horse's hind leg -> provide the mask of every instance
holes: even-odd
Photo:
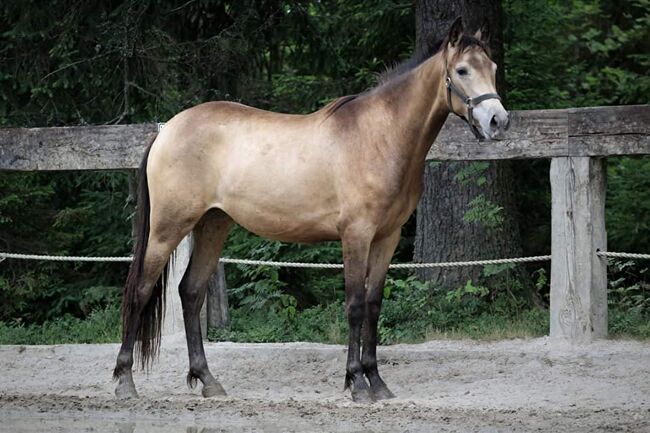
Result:
[[[208,397],[219,395],[225,395],[225,391],[209,370],[204,351],[199,315],[205,296],[207,285],[211,276],[216,269],[222,248],[232,224],[230,217],[220,210],[212,209],[206,213],[195,227],[193,233],[194,245],[193,250],[187,270],[180,284],[179,289],[182,303],[189,357],[188,385],[192,388],[197,378],[203,383],[202,395]]]
[[[368,263],[368,272],[366,298],[366,311],[363,329],[363,351],[361,361],[364,373],[370,384],[370,391],[376,400],[385,399],[394,397],[378,373],[376,354],[378,321],[381,308],[385,278],[392,256],[400,238],[400,229],[386,238],[376,241],[371,244]]]
[[[137,394],[132,375],[133,357],[134,347],[142,321],[142,312],[150,301],[154,287],[165,267],[173,250],[181,239],[180,234],[177,240],[170,238],[166,241],[161,241],[155,236],[149,238],[144,257],[142,275],[135,290],[134,298],[128,308],[129,313],[128,326],[123,332],[122,344],[117,359],[114,376],[119,381],[114,393],[119,398],[136,398]]]

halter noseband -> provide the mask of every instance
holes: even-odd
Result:
[[[445,84],[446,83],[449,110],[464,120],[468,125],[475,136],[481,142],[484,138],[476,126],[474,125],[473,110],[477,105],[486,100],[491,99],[496,99],[500,101],[501,99],[499,95],[495,93],[486,93],[472,98],[466,95],[453,83],[447,68],[445,64],[446,76]],[[467,106],[467,118],[455,112],[451,100],[452,92]]]

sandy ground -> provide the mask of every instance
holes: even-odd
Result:
[[[118,345],[0,346],[0,432],[198,432],[407,432],[519,432],[538,431],[561,432],[612,431],[650,432],[650,343],[605,341],[577,348],[551,342],[547,339],[517,340],[490,343],[463,341],[434,341],[416,345],[399,345],[379,348],[380,371],[398,398],[373,404],[354,404],[342,390],[345,358],[344,347],[308,343],[266,344],[210,343],[205,348],[212,370],[230,395],[226,398],[203,399],[199,389],[189,390],[185,383],[187,356],[183,336],[165,338],[160,360],[149,374],[139,373],[134,377],[141,398],[129,401],[114,400],[111,373]]]

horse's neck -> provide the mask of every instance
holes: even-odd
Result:
[[[390,154],[399,159],[403,168],[409,170],[416,166],[423,166],[427,154],[444,123],[449,113],[445,97],[444,74],[439,55],[429,59],[400,78],[394,83],[377,89],[377,97],[384,100],[384,105],[390,106],[389,110],[384,109],[383,114],[388,117],[387,121],[382,123],[381,127],[385,129],[388,139],[382,144],[391,147]]]

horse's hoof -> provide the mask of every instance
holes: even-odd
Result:
[[[352,390],[352,400],[356,403],[371,403],[375,401],[374,396],[370,389],[361,389],[357,390]]]
[[[134,399],[138,398],[138,395],[134,385],[132,384],[118,384],[115,390],[115,394],[117,398],[121,400],[128,399]]]
[[[211,383],[204,385],[202,389],[202,393],[203,397],[207,398],[216,396],[223,397],[227,395],[220,383],[215,381]]]
[[[383,400],[395,398],[395,395],[384,385],[385,386],[378,387],[374,389],[372,389],[372,393],[376,401],[377,400]]]

